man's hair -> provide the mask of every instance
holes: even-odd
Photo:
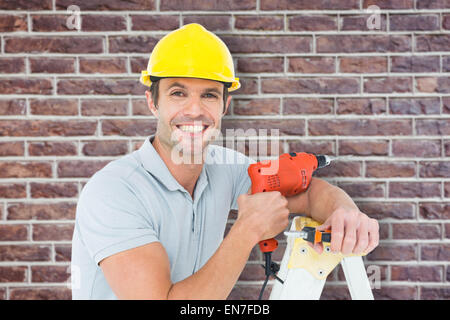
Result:
[[[159,86],[160,80],[152,82],[150,89],[149,89],[155,106],[158,107],[159,91]],[[229,94],[227,85],[224,82],[223,99],[223,106],[225,112],[225,110],[226,102],[228,98]]]

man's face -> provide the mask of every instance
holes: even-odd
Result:
[[[146,94],[150,110],[158,117],[157,132],[156,134],[163,145],[173,151],[174,147],[182,155],[184,160],[193,161],[192,157],[196,157],[196,164],[201,158],[202,152],[213,139],[218,136],[221,126],[221,119],[224,113],[223,98],[223,94],[224,86],[221,82],[209,80],[193,78],[164,78],[160,80],[159,89],[159,97],[157,106],[154,106],[150,93],[147,90]],[[230,95],[227,100],[227,108],[232,98]]]

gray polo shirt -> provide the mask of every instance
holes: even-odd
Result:
[[[174,284],[190,276],[202,267],[215,252],[222,241],[230,209],[237,209],[236,199],[239,195],[247,192],[251,184],[247,171],[248,165],[256,161],[234,150],[215,145],[208,145],[206,160],[194,190],[194,199],[174,178],[151,143],[155,136],[149,136],[140,149],[111,162],[92,176],[81,192],[77,206],[75,226],[72,244],[72,299],[116,299],[98,264],[101,260],[116,253],[157,241],[161,243],[167,252],[170,262],[171,279]]]

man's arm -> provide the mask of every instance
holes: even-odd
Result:
[[[202,268],[191,276],[177,283],[172,283],[170,276],[170,264],[166,251],[160,243],[156,242],[118,253],[110,256],[100,261],[100,265],[107,281],[116,295],[120,299],[225,299],[230,293],[245,265],[252,249],[261,240],[271,238],[281,232],[287,227],[289,214],[287,199],[278,192],[268,192],[253,195],[243,194],[237,199],[238,207],[238,218],[215,253]]]
[[[379,237],[379,229],[378,222],[359,211],[357,206],[346,192],[340,188],[332,185],[325,180],[313,177],[309,187],[305,192],[288,198],[288,207],[291,213],[304,213],[319,222],[323,223],[317,230],[324,230],[330,226],[332,230],[332,235],[331,250],[334,252],[341,252],[345,254],[353,253],[370,252],[378,245]],[[315,246],[318,251],[322,250],[322,246]]]

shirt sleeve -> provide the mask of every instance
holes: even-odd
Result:
[[[247,193],[251,185],[251,180],[248,174],[248,169],[249,165],[257,162],[249,157],[248,157],[241,153],[237,153],[238,157],[237,156],[238,162],[236,165],[232,166],[234,186],[233,189],[233,198],[231,208],[233,210],[238,210],[237,199],[241,194]]]
[[[88,182],[83,189],[78,202],[76,215],[75,228],[86,247],[90,255],[97,264],[102,260],[107,257],[120,252],[147,244],[152,242],[159,241],[151,216],[138,197],[126,181],[117,177],[106,177],[103,175],[97,175]]]

